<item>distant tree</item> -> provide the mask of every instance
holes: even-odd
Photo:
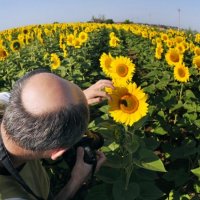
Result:
[[[195,34],[199,32],[190,28],[192,27],[190,27],[184,31],[189,35],[190,34]]]
[[[99,15],[98,17],[92,16],[91,22],[100,23],[104,23],[106,19],[104,15]]]
[[[104,22],[104,23],[109,24],[113,24],[114,23],[113,19],[106,19]]]
[[[122,23],[127,24],[131,24],[133,22],[131,21],[128,19],[127,19]]]

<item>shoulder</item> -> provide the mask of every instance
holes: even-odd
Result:
[[[10,95],[10,93],[6,92],[0,92],[0,118],[1,118],[9,101]]]
[[[23,198],[19,198],[15,197],[17,198],[7,198],[3,200],[28,200]]]
[[[10,97],[10,93],[8,92],[0,92],[0,100],[8,103]]]

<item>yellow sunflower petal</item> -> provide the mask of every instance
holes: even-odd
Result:
[[[140,119],[147,114],[148,110],[148,103],[146,103],[147,97],[147,96],[142,90],[139,86],[138,88],[135,83],[131,83],[127,84],[122,84],[121,88],[118,84],[117,88],[115,85],[115,89],[110,93],[112,99],[109,103],[110,108],[109,110],[110,114],[116,122],[131,126]]]

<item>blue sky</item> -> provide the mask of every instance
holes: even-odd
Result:
[[[106,19],[111,18],[115,21],[124,21],[126,18],[137,23],[148,23],[170,25],[175,26],[179,26],[179,14],[178,9],[180,9],[180,27],[185,28],[191,28],[192,30],[196,30],[200,32],[200,0],[0,0],[0,30],[10,29],[8,28],[23,26],[33,24],[37,24],[57,22],[84,22],[90,20],[93,16],[98,17],[104,15]]]

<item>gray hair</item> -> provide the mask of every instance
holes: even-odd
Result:
[[[5,111],[3,118],[3,124],[5,128],[7,135],[17,144],[21,147],[28,150],[37,151],[41,151],[64,147],[69,147],[76,143],[80,139],[82,135],[87,129],[89,118],[89,113],[88,106],[85,102],[81,102],[76,105],[69,105],[58,110],[54,112],[47,113],[36,116],[26,111],[23,105],[21,98],[21,93],[25,82],[32,76],[39,73],[48,72],[45,70],[36,70],[29,73],[22,78],[17,81],[13,88],[11,92],[10,101]]]

